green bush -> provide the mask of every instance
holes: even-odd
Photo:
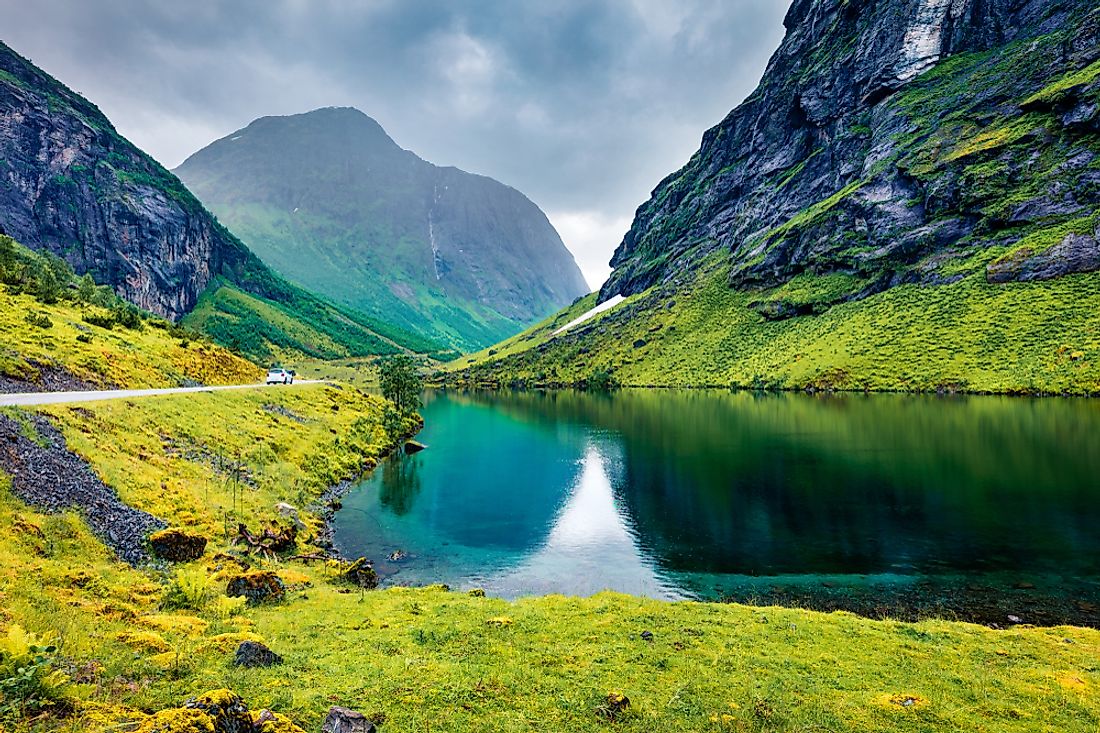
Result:
[[[162,597],[161,606],[166,609],[182,609],[201,610],[214,598],[214,588],[210,579],[202,568],[178,569],[172,577]]]
[[[66,696],[68,680],[64,673],[55,669],[57,650],[55,646],[42,643],[36,635],[27,632],[17,625],[13,625],[5,638],[0,638],[0,720],[16,721],[34,716],[44,710],[68,707],[69,703]]]

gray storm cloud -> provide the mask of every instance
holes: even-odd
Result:
[[[606,263],[639,205],[661,178],[681,166],[698,146],[701,135],[753,90],[782,33],[783,0],[503,0],[493,3],[471,0],[255,0],[170,3],[147,0],[1,0],[5,42],[99,105],[121,132],[170,168],[194,151],[261,116],[296,113],[323,106],[354,105],[379,121],[399,144],[434,162],[492,176],[526,193],[548,213],[594,287],[607,275]]]

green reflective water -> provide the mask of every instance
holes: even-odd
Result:
[[[370,557],[389,582],[415,584],[442,582],[510,597],[539,593],[589,594],[605,588],[663,598],[718,598],[910,617],[931,613],[1005,624],[1010,614],[1032,623],[1068,622],[1097,625],[1100,600],[1100,401],[979,397],[761,395],[717,392],[626,391],[609,396],[568,393],[431,394],[423,411],[425,452],[388,461],[346,499],[336,522],[336,545],[345,555]]]

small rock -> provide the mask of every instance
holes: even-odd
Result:
[[[233,577],[228,583],[226,593],[230,596],[244,596],[252,604],[282,600],[285,596],[286,589],[284,583],[278,575],[270,571],[254,571]]]
[[[612,722],[618,719],[620,715],[630,707],[630,701],[628,697],[621,692],[613,691],[608,694],[597,710],[597,713],[600,717]]]
[[[428,446],[413,440],[405,441],[403,448],[406,455],[411,455],[419,452],[425,450]]]
[[[322,726],[322,733],[373,733],[377,730],[373,722],[364,715],[355,711],[342,707],[332,706]]]
[[[150,544],[155,555],[159,558],[173,562],[185,562],[197,559],[203,555],[207,544],[207,538],[200,535],[176,528],[171,528],[153,533],[149,537]]]
[[[1029,582],[1023,581],[1016,583],[1014,587],[1017,589],[1023,590],[1034,589],[1035,585]]]
[[[647,642],[652,642],[654,638],[653,632],[647,630],[640,633],[640,638]]]
[[[407,553],[402,550],[396,550],[387,557],[392,562],[397,562],[403,560],[407,557]]]
[[[361,557],[354,562],[342,573],[342,577],[346,580],[363,588],[372,589],[378,587],[378,577],[372,566],[366,559]]]
[[[1015,615],[1007,615],[1007,621],[1013,624],[1018,624],[1022,623],[1022,619]]]
[[[275,506],[276,511],[282,516],[290,520],[297,529],[303,529],[305,525],[301,522],[299,510],[294,506],[284,502],[279,502]]]
[[[234,659],[234,665],[248,668],[261,667],[267,667],[282,664],[283,658],[263,644],[255,641],[244,641],[237,648]]]

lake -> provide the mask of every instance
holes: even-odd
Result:
[[[742,392],[625,390],[609,395],[571,392],[430,393],[424,404],[423,453],[391,458],[346,497],[335,521],[335,545],[347,557],[369,557],[387,584],[440,584],[507,597],[552,593],[587,595],[606,589],[665,599],[686,598],[791,605],[905,619],[931,615],[1005,625],[1012,623],[1100,625],[1100,400],[872,395],[755,394]]]

